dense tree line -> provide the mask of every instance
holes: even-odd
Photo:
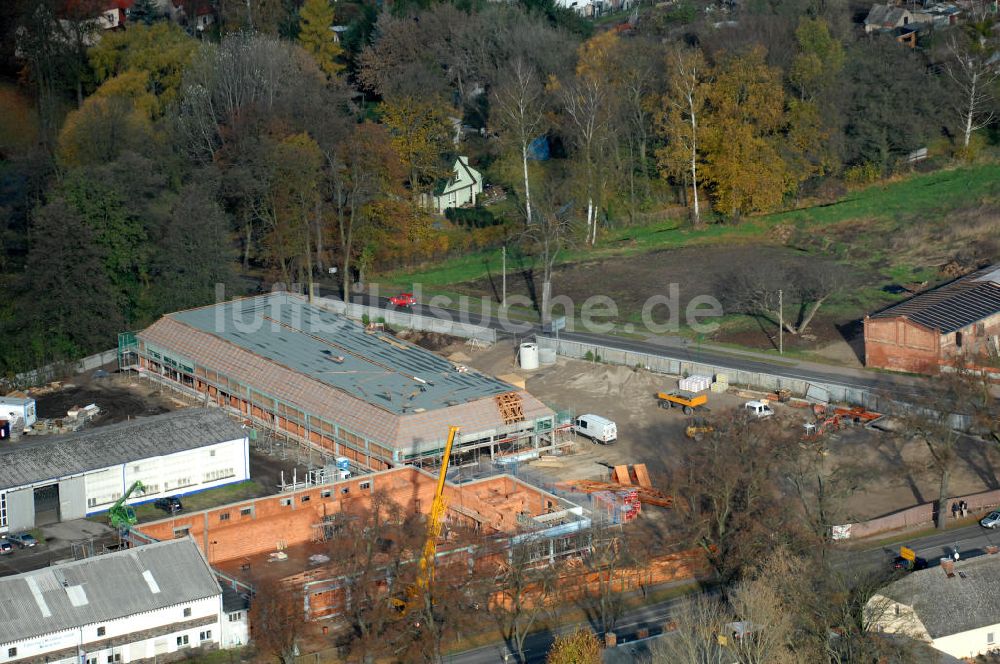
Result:
[[[843,4],[789,0],[749,3],[718,23],[718,8],[681,3],[668,8],[640,7],[629,24],[603,30],[546,0],[506,4],[478,2],[398,2],[380,11],[366,2],[332,4],[324,0],[220,1],[219,22],[204,34],[166,21],[151,3],[139,3],[125,30],[100,34],[90,20],[97,2],[18,1],[3,9],[10,19],[3,64],[32,93],[39,117],[36,148],[3,156],[0,189],[6,220],[0,240],[3,282],[11,295],[0,310],[0,325],[12,348],[0,360],[5,373],[109,346],[118,330],[143,326],[162,312],[209,302],[220,282],[233,293],[274,282],[309,283],[337,266],[343,291],[375,272],[517,240],[540,262],[545,294],[550,293],[551,268],[567,243],[594,246],[607,226],[648,219],[670,206],[685,205],[696,227],[774,210],[907,170],[909,153],[926,146],[940,158],[974,158],[991,126],[995,76],[988,64],[994,39],[988,17],[932,33],[920,49],[906,49],[889,36],[864,36]],[[436,218],[419,204],[447,176],[457,154],[465,154],[510,196],[497,224],[472,229]]]

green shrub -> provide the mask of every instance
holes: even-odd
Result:
[[[500,224],[502,220],[495,217],[490,210],[478,206],[471,208],[450,208],[445,211],[445,215],[448,220],[457,225],[469,228],[483,228]]]

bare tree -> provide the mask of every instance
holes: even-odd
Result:
[[[671,48],[666,54],[666,66],[668,74],[668,88],[664,99],[665,103],[658,120],[662,132],[667,134],[668,144],[660,153],[661,162],[668,172],[677,170],[680,163],[685,163],[689,174],[692,194],[692,217],[696,227],[701,225],[700,206],[698,187],[699,141],[700,120],[706,97],[708,67],[700,50],[696,47],[686,47],[678,45]]]
[[[545,613],[547,604],[556,591],[557,574],[555,569],[544,562],[540,564],[533,559],[530,541],[514,545],[510,552],[509,562],[501,564],[496,574],[494,588],[488,589],[490,612],[496,620],[502,637],[510,650],[516,654],[520,661],[524,661],[524,642],[532,628]]]
[[[822,261],[809,261],[786,267],[776,266],[772,264],[753,260],[729,272],[718,284],[719,292],[728,309],[768,319],[775,325],[781,322],[784,330],[795,336],[804,333],[822,306],[832,297],[846,290],[851,282],[850,272],[840,264]]]
[[[285,586],[279,581],[264,577],[255,582],[255,592],[250,606],[249,618],[253,643],[259,652],[269,657],[276,659],[282,664],[293,664],[298,654],[298,643],[304,629],[305,622],[303,598],[299,592]]]
[[[536,256],[542,267],[542,291],[539,306],[539,312],[543,323],[549,322],[552,285],[552,276],[555,265],[562,252],[571,240],[573,225],[568,203],[556,208],[553,203],[547,202],[536,209],[535,222],[523,231],[522,240]]]
[[[671,621],[674,628],[666,638],[659,639],[652,649],[652,664],[731,664],[732,658],[719,644],[718,635],[723,633],[724,626],[732,621],[732,614],[720,599],[711,595],[700,593],[690,597],[680,604]]]
[[[561,87],[561,95],[563,106],[574,141],[583,161],[583,181],[584,195],[587,201],[586,224],[587,231],[586,242],[591,245],[596,243],[598,212],[602,205],[603,185],[602,180],[604,151],[610,135],[614,100],[610,98],[608,86],[595,75],[576,77]]]
[[[983,35],[976,33],[962,45],[954,36],[949,43],[950,56],[945,66],[945,70],[956,88],[955,109],[959,118],[959,131],[962,137],[962,147],[968,149],[972,133],[990,124],[994,118],[994,87],[1000,73],[990,58],[991,50],[986,47],[989,34]]]
[[[495,91],[493,107],[495,115],[505,133],[510,136],[510,141],[515,143],[521,154],[525,200],[525,210],[527,223],[530,227],[533,222],[528,164],[528,150],[532,141],[536,139],[544,128],[545,112],[544,88],[539,80],[537,70],[523,58],[517,55],[506,69],[504,77]]]
[[[588,571],[597,576],[597,582],[585,590],[581,602],[595,624],[599,625],[602,633],[612,632],[625,607],[624,602],[626,591],[625,583],[628,574],[639,568],[641,557],[639,550],[633,551],[633,540],[624,533],[621,528],[607,527],[594,529],[590,548],[584,556],[584,563]]]

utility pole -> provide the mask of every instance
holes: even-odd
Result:
[[[502,248],[502,307],[506,307],[506,245],[504,244]]]
[[[783,355],[783,290],[779,288],[779,355]]]

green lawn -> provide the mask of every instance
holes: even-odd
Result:
[[[261,485],[251,479],[244,482],[236,483],[187,495],[181,497],[185,513],[194,512],[248,499],[261,496],[267,493]],[[166,514],[163,510],[157,509],[152,502],[135,506],[135,512],[139,523],[158,520],[164,518]],[[108,515],[106,511],[88,518],[103,523],[108,523]]]
[[[1000,200],[1000,165],[992,163],[939,171],[875,185],[850,193],[839,202],[749,218],[735,225],[715,224],[696,232],[681,219],[667,219],[648,225],[614,229],[603,235],[597,247],[567,249],[558,263],[565,264],[681,247],[744,242],[774,242],[769,233],[776,225],[789,225],[801,231],[812,232],[850,222],[859,223],[859,232],[845,240],[835,241],[821,250],[851,259],[852,248],[871,242],[870,232],[862,232],[860,225],[874,232],[878,239],[884,239],[884,233],[903,230],[908,226],[940,217],[955,209]],[[415,283],[421,283],[427,292],[447,292],[447,286],[483,278],[489,273],[498,274],[501,267],[500,250],[477,252],[449,259],[433,266],[387,273],[379,276],[382,283],[397,287],[408,287]],[[929,277],[928,271],[900,263],[892,264],[889,256],[888,274],[902,282],[923,280]],[[517,270],[519,263],[526,265],[529,259],[508,251],[508,271]],[[874,247],[865,259],[885,258],[885,251]]]

